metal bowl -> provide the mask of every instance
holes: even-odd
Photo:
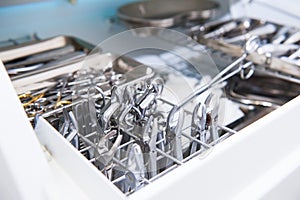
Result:
[[[134,24],[136,26],[146,26],[165,27],[169,27],[180,24],[185,21],[194,20],[207,20],[215,15],[215,11],[219,8],[219,4],[215,2],[211,1],[185,0],[154,0],[148,1],[138,2],[127,4],[119,8],[117,14],[120,19],[130,24]]]

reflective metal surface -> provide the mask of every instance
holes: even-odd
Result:
[[[192,20],[206,20],[214,16],[215,13],[219,6],[219,4],[215,2],[211,1],[202,1],[192,0],[188,1],[180,0],[175,0],[171,2],[167,0],[162,0],[158,1],[145,1],[133,3],[120,7],[117,14],[119,18],[123,20],[134,27],[148,26],[163,27],[169,27],[181,24],[187,21]]]

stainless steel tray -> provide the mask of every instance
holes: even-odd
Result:
[[[284,26],[260,20],[252,19],[233,19],[235,20],[223,21],[219,21],[208,23],[204,25],[198,30],[191,33],[194,39],[195,39],[200,43],[205,45],[211,48],[228,54],[232,56],[238,57],[243,54],[243,46],[245,41],[239,41],[230,43],[227,37],[234,37],[245,36],[245,38],[250,36],[250,32],[257,27],[261,27],[265,25],[272,25],[277,29],[272,33],[259,35],[260,40],[262,41],[263,45],[267,44],[271,44],[273,38],[280,34],[280,31]],[[258,51],[250,54],[246,59],[262,66],[267,70],[274,73],[274,74],[279,73],[288,76],[292,76],[300,79],[300,66],[294,63],[289,62],[276,55],[272,55],[272,53]],[[231,30],[222,29],[222,26],[233,22],[237,23],[237,27]],[[217,35],[211,37],[207,37],[207,34],[214,31]],[[288,51],[284,56],[288,56],[298,50],[294,50],[292,51]],[[249,23],[249,27],[243,29],[242,26],[244,26],[245,21]],[[286,27],[291,29],[295,32],[300,31],[290,27]],[[299,45],[299,40],[296,44]]]
[[[215,11],[219,8],[219,4],[215,2],[211,1],[207,1],[187,0],[189,1],[181,0],[175,0],[171,1],[165,0],[153,0],[151,1],[146,1],[131,3],[124,6],[120,7],[117,14],[120,19],[126,21],[126,22],[135,26],[145,26],[166,27],[170,27],[181,23],[188,20],[207,20],[215,15]]]
[[[12,80],[23,78],[34,74],[70,63],[74,61],[84,59],[85,55],[89,53],[95,46],[75,37],[65,36],[57,36],[50,38],[41,40],[31,41],[16,45],[4,47],[0,48],[0,58],[3,62]]]

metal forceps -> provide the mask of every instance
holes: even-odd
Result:
[[[134,126],[134,134],[140,139],[137,142],[140,146],[144,155],[145,165],[147,168],[147,170],[149,177],[154,177],[157,173],[157,159],[156,144],[158,128],[158,123],[157,118],[154,118],[153,115],[149,115],[151,116],[144,122],[138,122],[139,124]],[[152,123],[152,128],[151,126]]]
[[[218,130],[218,119],[219,103],[219,99],[218,95],[210,93],[206,100],[205,99],[206,110],[206,114],[208,119],[207,120],[206,126],[206,130],[208,130],[210,134],[210,136],[209,141],[208,141],[206,137],[205,142],[208,142],[216,141],[219,137]]]
[[[191,130],[191,136],[205,143],[206,141],[206,121],[207,123],[206,115],[207,117],[206,110],[206,105],[201,102],[199,102],[195,107],[192,115]],[[190,150],[190,154],[192,154],[196,152],[202,145],[195,141],[192,141],[191,143]]]
[[[260,44],[258,37],[254,36],[247,40],[247,41],[244,47],[244,52],[241,57],[240,57],[224,69],[213,78],[213,79],[203,86],[197,89],[196,90],[193,94],[189,95],[182,103],[177,106],[177,109],[179,109],[188,103],[193,99],[204,92],[223,82],[238,73],[241,73],[241,77],[247,79],[253,74],[254,70],[253,66],[251,62],[246,63],[245,65],[241,65],[241,62],[245,60],[248,55],[254,52],[259,48]],[[249,68],[251,69],[248,73],[244,72]],[[238,68],[234,70],[233,70],[233,69],[238,66]],[[234,71],[230,72],[232,70]]]
[[[149,144],[149,150],[148,165],[147,172],[148,170],[148,175],[150,178],[155,176],[156,174],[157,176],[157,159],[156,144],[158,129],[158,122],[157,118],[154,118],[151,132]]]
[[[106,175],[109,180],[111,180],[112,176],[113,163],[113,159],[114,155],[118,149],[118,147],[121,143],[122,139],[123,136],[119,134],[110,148],[109,147],[108,143],[110,138],[116,135],[117,131],[116,130],[112,130],[107,134],[100,138],[98,142],[95,143],[90,140],[84,136],[83,135],[79,135],[82,139],[82,140],[95,149],[95,153],[94,158],[95,159],[94,163],[98,168],[101,171]]]
[[[181,134],[183,123],[184,118],[184,114],[182,109],[178,109],[175,105],[171,110],[169,114],[167,119],[166,136],[166,146],[165,150],[167,151],[171,151],[171,155],[175,157],[178,161],[182,161],[183,159],[183,155],[181,141]],[[174,162],[168,158],[167,161],[166,166],[168,166]]]
[[[63,112],[64,122],[59,132],[63,135],[62,136],[66,138],[66,140],[70,142],[75,148],[79,149],[79,145],[78,130],[78,124],[72,111],[69,112],[69,114],[65,108],[64,107]]]
[[[111,180],[112,174],[113,157],[117,150],[119,145],[120,145],[123,136],[119,134],[116,139],[111,148],[109,150],[106,144],[109,140],[110,137],[114,136],[117,132],[116,130],[112,130],[111,132],[101,138],[96,146],[95,161],[95,165],[99,167],[101,171],[104,171],[104,174],[109,178],[107,179]]]
[[[122,97],[122,93],[121,89],[115,86],[114,88],[113,86],[111,97],[108,103],[101,109],[99,113],[100,119],[100,123],[101,127],[105,130],[109,128],[110,128],[110,122],[113,115],[120,109],[121,103],[123,99]]]
[[[139,145],[135,143],[129,148],[127,167],[126,165],[126,168],[132,173],[127,174],[127,176],[127,178],[128,178],[132,179],[131,184],[128,184],[126,189],[125,190],[125,191],[136,190],[143,186],[145,178],[145,171],[143,154],[141,149]],[[132,175],[130,176],[128,176],[128,175]]]
[[[142,95],[138,98],[136,99],[135,103],[135,107],[138,108],[140,114],[141,114],[140,118],[144,118],[146,111],[151,109],[151,107],[155,107],[155,101],[157,96],[160,95],[163,89],[163,80],[159,78],[157,78],[153,80],[152,81],[148,87],[147,85],[143,92],[142,90]]]

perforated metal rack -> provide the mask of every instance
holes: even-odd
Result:
[[[194,153],[190,155],[186,155],[181,161],[175,157],[168,151],[166,152],[157,147],[156,147],[157,159],[157,163],[164,159],[170,159],[172,162],[172,164],[159,170],[155,176],[149,176],[145,175],[143,178],[139,189],[150,184],[154,181],[158,179],[167,173],[179,167],[183,164],[187,162],[194,157],[204,153],[208,153],[213,147],[230,136],[237,132],[227,127],[221,126],[218,127],[218,131],[223,134],[220,138],[207,144],[194,137],[190,136],[191,126],[187,124],[189,124],[191,117],[191,111],[184,109],[185,121],[185,125],[182,129],[182,135],[185,141],[182,145],[184,150],[188,151],[188,147],[191,142],[195,142],[204,147],[204,148],[199,149]],[[130,140],[120,145],[116,153],[118,156],[122,151],[126,152],[130,145],[134,143],[139,143],[140,138],[138,138],[133,132],[133,127],[122,131],[124,137],[129,136]],[[84,147],[78,151],[84,155],[86,155],[87,150],[97,148],[97,147],[93,141],[93,137],[98,133],[93,132],[85,136],[79,135],[82,140],[86,142]],[[117,168],[121,168],[125,171],[130,171],[127,166],[128,157],[120,158],[114,155],[112,169]],[[174,105],[174,104],[162,98],[159,98],[160,106],[168,107],[169,111]],[[123,175],[110,181],[117,185],[127,177]],[[164,143],[164,139],[156,141],[156,146]],[[128,196],[136,190],[132,190],[125,193]],[[95,157],[88,160],[92,163],[96,162],[95,161]],[[144,173],[151,173],[149,170]],[[145,166],[145,170],[147,167],[148,163]]]

